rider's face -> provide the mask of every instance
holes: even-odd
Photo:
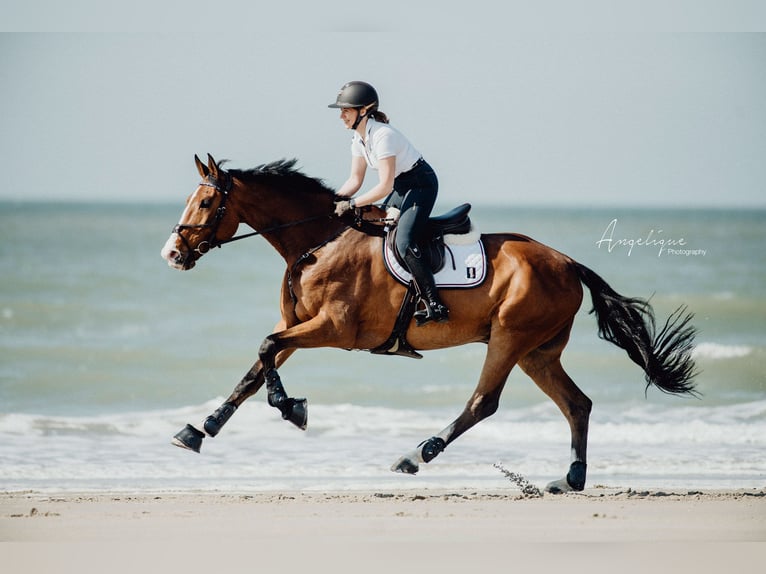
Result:
[[[352,129],[355,122],[360,111],[356,108],[341,108],[340,117],[344,124],[347,129]]]

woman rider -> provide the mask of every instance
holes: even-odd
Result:
[[[370,84],[353,80],[342,87],[335,102],[327,107],[341,109],[340,117],[347,129],[353,130],[351,172],[348,179],[337,192],[339,196],[350,198],[361,188],[368,166],[379,171],[379,182],[367,192],[354,199],[337,201],[335,213],[339,216],[354,208],[370,205],[386,197],[385,205],[400,209],[396,245],[411,273],[424,308],[415,313],[417,324],[421,325],[429,321],[447,321],[449,310],[438,297],[433,275],[428,264],[423,258],[418,242],[428,227],[428,220],[437,196],[438,182],[435,172],[403,134],[389,125],[387,116],[378,109],[378,94]]]

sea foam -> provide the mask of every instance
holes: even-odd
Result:
[[[740,345],[727,345],[715,343],[699,343],[694,349],[692,355],[694,358],[721,359],[728,359],[739,358],[747,356],[753,352],[753,348],[748,346]]]

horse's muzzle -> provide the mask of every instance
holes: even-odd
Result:
[[[195,258],[189,253],[186,254],[179,250],[178,245],[178,235],[174,232],[169,238],[161,251],[161,257],[167,261],[169,266],[175,269],[182,270],[190,270],[195,266],[196,262]]]

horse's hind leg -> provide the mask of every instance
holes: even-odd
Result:
[[[520,360],[519,365],[534,381],[557,405],[569,423],[571,435],[571,459],[568,474],[562,479],[549,483],[546,487],[546,491],[553,493],[584,490],[587,465],[586,461],[588,426],[592,402],[576,385],[564,370],[560,362],[560,355],[563,344],[550,349],[542,348],[531,353]]]
[[[391,471],[412,474],[418,473],[420,463],[428,463],[446,448],[446,446],[479,422],[495,413],[499,404],[499,399],[507,379],[517,359],[516,346],[512,344],[512,336],[504,332],[497,336],[491,337],[488,346],[487,355],[477,387],[462,413],[456,420],[437,435],[423,442],[413,451],[401,457],[391,467]]]

